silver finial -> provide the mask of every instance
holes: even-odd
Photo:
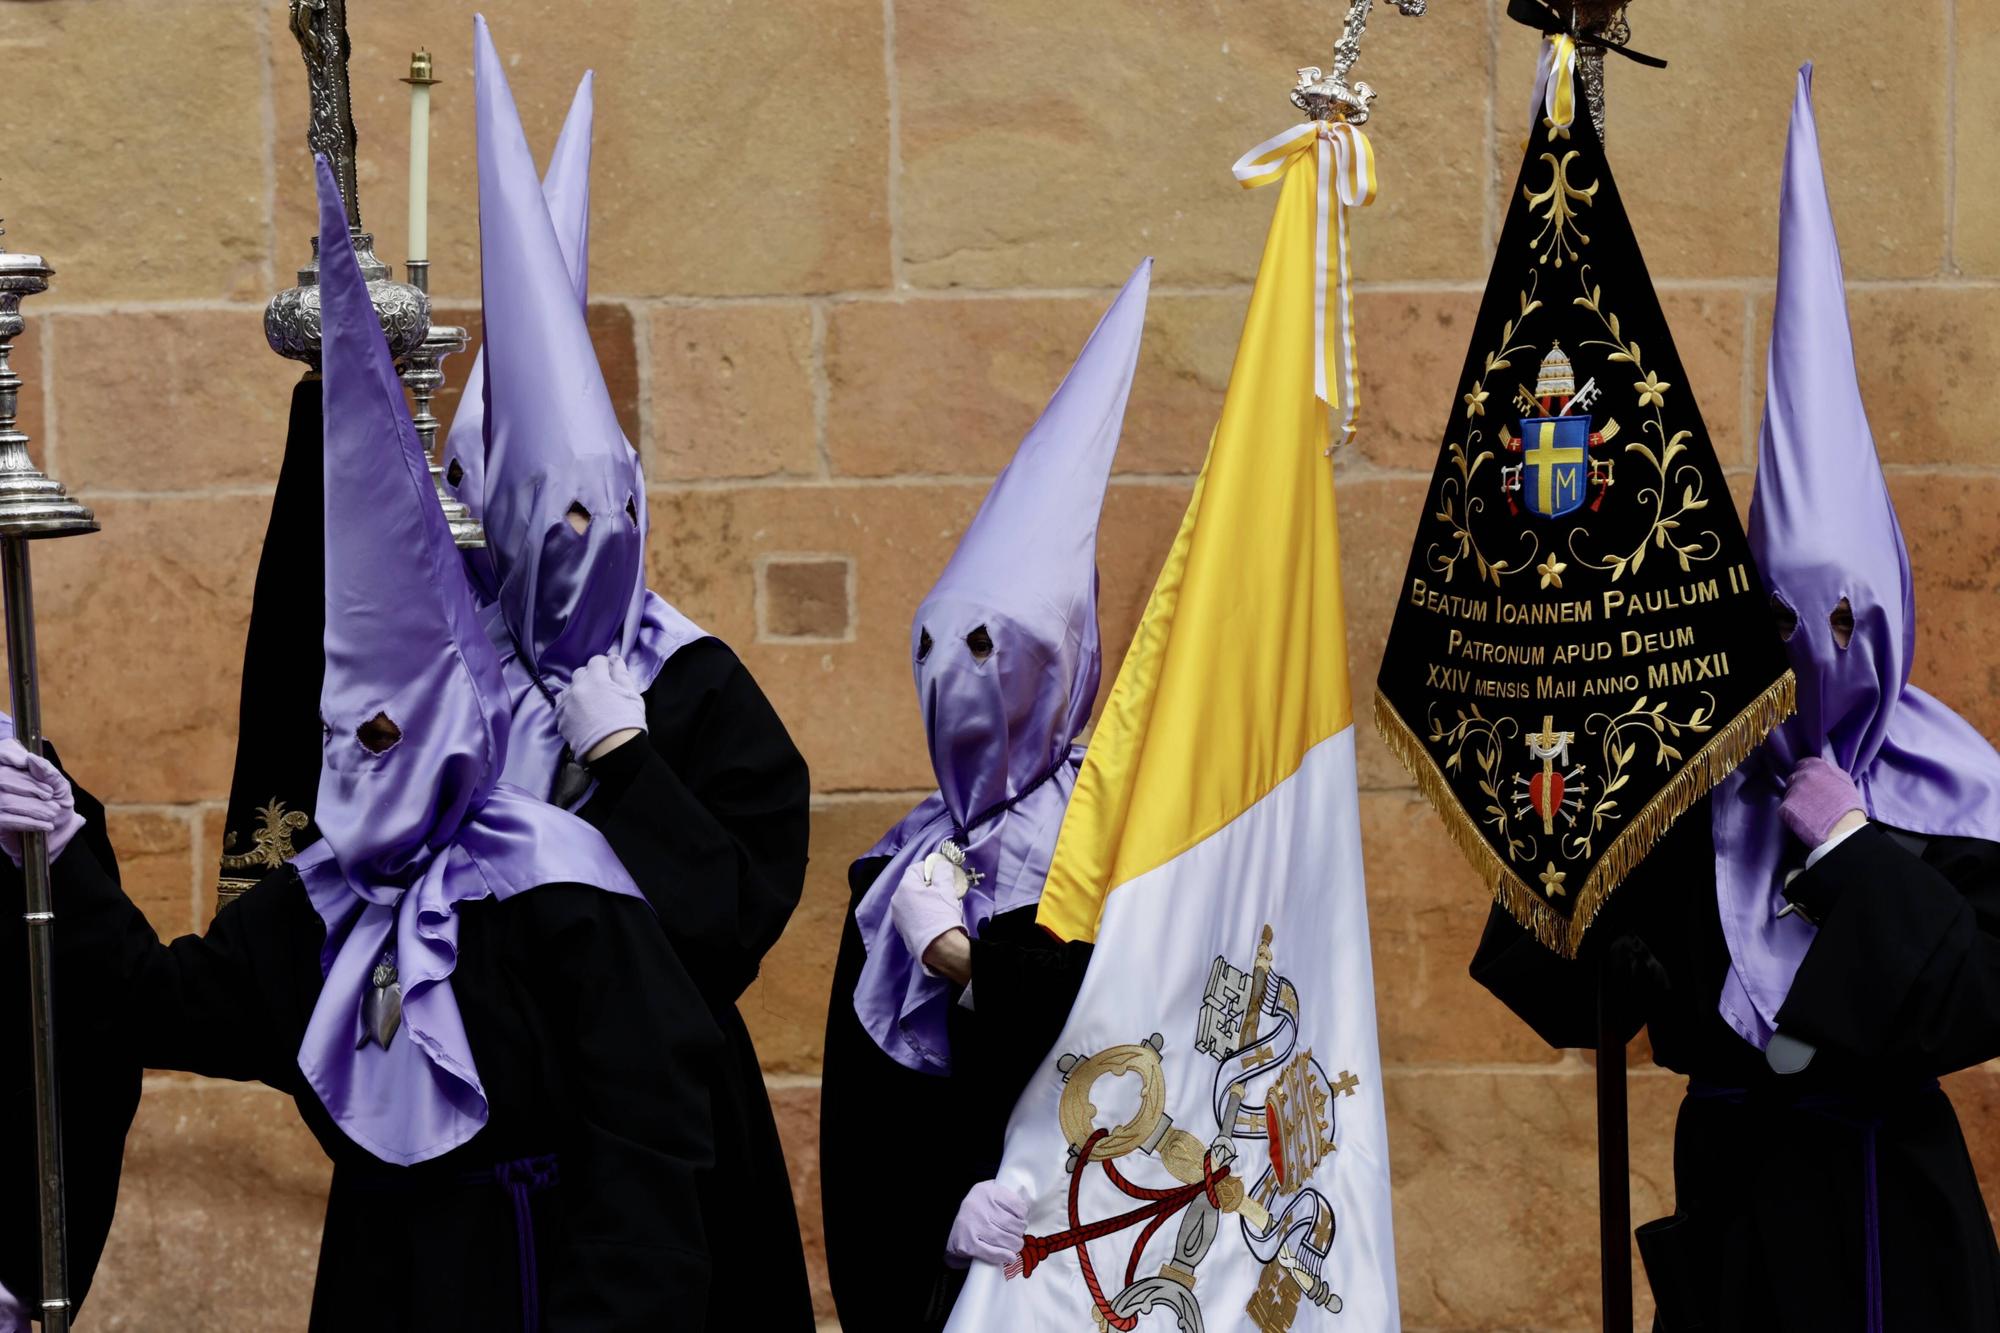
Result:
[[[421,347],[428,328],[430,304],[424,291],[395,281],[388,266],[374,256],[372,235],[362,229],[355,164],[357,139],[349,94],[348,63],[351,45],[346,29],[346,0],[290,0],[290,29],[301,49],[308,75],[309,115],[307,137],[310,153],[327,157],[343,196],[355,252],[393,355],[400,360]],[[311,262],[298,273],[298,285],[278,294],[265,308],[266,339],[277,354],[319,368],[320,318],[317,277],[320,258],[315,237]]]
[[[1349,73],[1358,59],[1361,38],[1365,33],[1373,0],[1352,0],[1336,45],[1331,73],[1314,66],[1300,68],[1290,100],[1312,120],[1343,120],[1356,126],[1367,122],[1376,91],[1366,82],[1349,82]],[[1421,16],[1427,8],[1427,0],[1394,0],[1397,10],[1407,16]]]
[[[63,487],[37,469],[28,454],[29,437],[16,428],[19,393],[24,381],[10,364],[13,342],[26,328],[20,305],[25,298],[45,291],[53,271],[40,256],[0,250],[0,537],[50,537],[95,532],[99,527],[91,511],[67,495]]]

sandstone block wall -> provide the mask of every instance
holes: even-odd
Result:
[[[822,1020],[848,861],[919,795],[928,780],[904,657],[908,613],[1111,292],[1143,254],[1159,259],[1145,352],[1102,535],[1105,643],[1120,653],[1181,512],[1218,406],[1272,197],[1238,189],[1227,170],[1240,151],[1287,124],[1293,68],[1327,61],[1341,5],[1328,0],[737,0],[486,0],[533,143],[546,153],[582,69],[599,71],[592,322],[622,414],[650,467],[655,585],[738,648],[794,730],[815,771],[814,869],[803,906],[745,1003],[788,1138],[804,1222],[818,1234],[815,1127]],[[234,739],[241,645],[294,369],[263,348],[260,307],[307,255],[312,224],[301,68],[278,0],[0,0],[0,56],[8,73],[0,194],[11,246],[43,252],[59,271],[21,343],[25,424],[50,467],[98,509],[104,533],[37,553],[49,731],[109,805],[131,887],[164,934],[207,919]],[[1777,180],[1795,66],[1813,57],[1868,403],[1910,540],[1922,604],[1917,679],[2000,733],[2000,447],[1990,426],[2000,338],[2000,4],[1993,0],[1763,0],[1753,5],[1641,0],[1637,45],[1673,59],[1668,73],[1612,67],[1612,157],[1715,441],[1747,494],[1775,263]],[[1543,1049],[1463,975],[1485,908],[1474,882],[1377,740],[1363,736],[1363,800],[1407,1327],[1435,1331],[1592,1329],[1596,1294],[1591,1068]],[[1356,221],[1367,424],[1339,479],[1356,684],[1369,682],[1519,152],[1535,45],[1494,0],[1436,0],[1421,22],[1378,13],[1358,72],[1377,87],[1381,202]],[[129,1149],[124,1207],[84,1330],[292,1330],[303,1326],[326,1169],[284,1102],[265,1091],[155,1074]],[[403,255],[407,52],[422,43],[437,55],[431,257],[444,313],[477,327],[469,0],[350,0],[364,210],[385,259]],[[1634,1067],[1635,1213],[1668,1209],[1672,1079]],[[1952,1080],[1980,1165],[2000,1188],[2000,1074],[1981,1069]]]

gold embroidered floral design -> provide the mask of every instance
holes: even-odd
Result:
[[[1477,705],[1455,710],[1455,722],[1448,726],[1440,722],[1434,706],[1430,715],[1430,740],[1433,745],[1451,747],[1443,762],[1446,774],[1457,774],[1463,767],[1468,749],[1479,772],[1477,787],[1488,801],[1480,820],[1495,830],[1497,837],[1506,848],[1510,860],[1531,862],[1535,857],[1535,839],[1529,835],[1515,833],[1499,789],[1504,742],[1519,734],[1519,721],[1509,717],[1486,719]]]
[[[1582,232],[1575,221],[1580,209],[1591,205],[1602,182],[1594,181],[1588,188],[1578,188],[1569,181],[1568,171],[1580,152],[1572,149],[1559,159],[1553,151],[1542,154],[1540,160],[1549,166],[1551,176],[1546,187],[1538,191],[1531,186],[1523,186],[1523,192],[1531,209],[1548,209],[1542,215],[1545,225],[1530,241],[1530,246],[1539,249],[1538,263],[1548,263],[1552,257],[1557,268],[1576,258],[1579,246],[1589,244],[1590,237]]]
[[[1701,736],[1709,733],[1716,706],[1714,695],[1704,692],[1705,704],[1697,707],[1681,722],[1667,716],[1668,700],[1651,701],[1644,695],[1625,712],[1615,715],[1599,712],[1586,719],[1585,733],[1601,736],[1605,777],[1586,827],[1566,840],[1563,853],[1570,859],[1589,859],[1594,853],[1594,840],[1607,824],[1620,819],[1620,803],[1613,797],[1632,780],[1630,769],[1642,740],[1650,739],[1654,746],[1653,760],[1658,767],[1671,768],[1685,759],[1682,751],[1671,742],[1686,736]]]

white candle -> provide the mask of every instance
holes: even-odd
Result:
[[[434,82],[431,59],[427,51],[420,50],[412,55],[410,77],[405,80],[411,87],[411,114],[408,248],[407,258],[414,262],[428,260],[427,213],[429,122],[431,86]]]

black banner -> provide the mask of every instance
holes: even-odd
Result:
[[[1547,946],[1572,957],[1604,900],[1675,819],[1737,765],[1793,707],[1793,682],[1741,526],[1577,83],[1573,125],[1537,124],[1531,136],[1420,520],[1377,688],[1377,724],[1501,902]]]

